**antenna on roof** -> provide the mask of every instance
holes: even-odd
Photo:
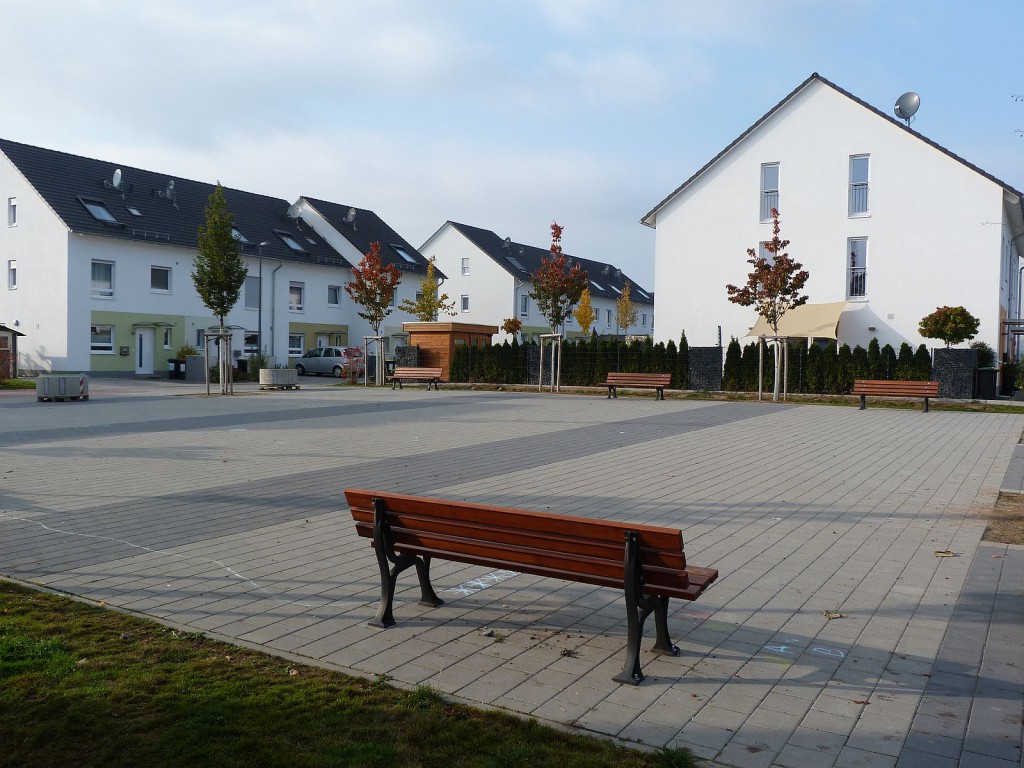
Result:
[[[111,181],[104,180],[103,183],[104,187],[109,189],[111,188],[116,190],[121,193],[123,199],[124,197],[124,188],[121,169],[117,168],[113,173]]]
[[[503,247],[511,251],[511,238],[509,237],[505,237],[503,243]]]
[[[601,274],[605,276],[609,275],[611,268],[609,265],[605,265],[601,270]]]
[[[350,207],[344,219],[345,223],[353,225],[353,229],[355,229],[354,221],[356,217],[356,210],[354,207]]]
[[[175,183],[173,179],[168,181],[165,190],[156,190],[156,196],[161,198],[170,200],[176,209],[178,209],[176,198]]]
[[[615,272],[616,279],[621,278],[622,274],[621,269],[616,269]]]
[[[894,107],[894,113],[901,119],[905,120],[908,128],[920,105],[920,98],[918,94],[914,92],[906,92],[898,98]]]

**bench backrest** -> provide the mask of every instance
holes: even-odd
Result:
[[[442,368],[402,367],[396,367],[393,375],[398,376],[429,378],[439,378],[442,373]]]
[[[670,384],[671,377],[671,373],[632,373],[610,372],[606,375],[608,384],[621,384],[625,386],[632,384],[646,384],[666,387]]]
[[[638,533],[646,593],[693,599],[707,584],[691,585],[687,578],[682,536],[679,530],[453,501],[358,489],[346,489],[345,493],[359,535],[373,539],[374,498],[383,500],[396,551],[428,556],[611,587],[623,588],[626,531]]]
[[[938,397],[939,381],[899,381],[877,380],[855,380],[852,394],[877,395],[889,395],[915,397]]]

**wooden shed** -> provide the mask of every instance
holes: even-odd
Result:
[[[17,343],[19,338],[26,335],[18,331],[0,323],[0,380],[18,377],[17,363],[18,359]]]
[[[420,350],[418,364],[422,367],[441,367],[443,381],[450,381],[450,368],[454,350],[462,345],[490,346],[493,336],[498,333],[498,326],[493,326],[465,323],[439,322],[403,322],[403,329],[408,335],[409,346],[418,346]]]

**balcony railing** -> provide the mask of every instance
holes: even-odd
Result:
[[[853,267],[848,269],[848,298],[861,298],[866,296],[866,268],[861,268]]]
[[[868,183],[855,183],[850,185],[849,198],[849,214],[851,215],[868,213]]]
[[[760,221],[769,221],[773,218],[771,213],[773,209],[778,209],[778,202],[779,194],[777,190],[775,191],[761,191],[761,200]]]

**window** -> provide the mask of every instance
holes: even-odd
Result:
[[[847,298],[864,298],[866,294],[866,270],[867,238],[849,238],[847,250],[849,255],[847,293]]]
[[[606,326],[610,327],[611,325],[611,319],[612,313],[611,309],[606,309]]]
[[[588,281],[598,290],[602,292],[606,290],[604,287],[593,280]]]
[[[869,183],[869,155],[864,155],[850,156],[850,174],[849,207],[848,212],[850,216],[867,215],[869,211],[868,201]]]
[[[17,260],[9,260],[7,273],[8,275],[8,288],[11,290],[17,290]]]
[[[408,253],[404,246],[393,244],[391,246],[406,262],[414,264],[418,262]]]
[[[327,288],[327,303],[331,306],[338,306],[341,302],[341,295],[342,287],[334,285],[329,285]]]
[[[91,352],[95,353],[110,354],[114,354],[114,326],[104,325],[95,325],[90,328],[91,340]]]
[[[462,276],[469,276],[470,274],[469,262],[469,258],[462,258],[461,261]]]
[[[300,312],[304,311],[304,283],[298,282],[291,282],[289,285],[289,311]]]
[[[301,357],[304,350],[304,334],[289,334],[288,341],[289,350],[288,351],[289,356]]]
[[[172,328],[163,328],[163,347],[168,350],[172,349]]]
[[[231,230],[231,234],[232,238],[239,242],[244,244],[250,242],[236,227],[232,226]]]
[[[121,225],[118,220],[104,203],[94,200],[79,198],[80,201],[93,217],[95,219],[106,224]]]
[[[171,282],[170,284],[171,268],[153,266],[151,269],[151,291],[169,293]]]
[[[758,257],[767,261],[769,266],[774,265],[776,254],[773,253],[768,249],[769,243],[768,241],[760,241],[758,249]]]
[[[770,221],[772,217],[771,213],[772,209],[778,209],[779,199],[779,163],[774,163],[761,164],[760,221]]]
[[[255,331],[245,331],[243,342],[243,355],[247,356],[253,356],[258,353],[259,339],[258,333]]]
[[[307,253],[301,245],[293,236],[286,232],[280,231],[275,231],[275,234],[292,250],[299,253]]]
[[[12,227],[17,225],[17,198],[15,197],[8,198],[7,214],[8,226]]]
[[[93,260],[91,264],[91,296],[101,298],[113,298],[114,294],[114,262],[98,261]]]
[[[260,278],[253,276],[246,276],[244,286],[244,309],[259,309],[260,305]]]
[[[522,295],[520,298],[520,316],[526,319],[529,315],[529,295]]]
[[[461,312],[469,312],[469,295],[461,295]]]
[[[646,313],[641,313],[640,316],[640,323],[641,327],[646,327]]]
[[[132,216],[137,217],[142,217],[143,215],[141,211],[135,206],[126,205],[125,208]]]

